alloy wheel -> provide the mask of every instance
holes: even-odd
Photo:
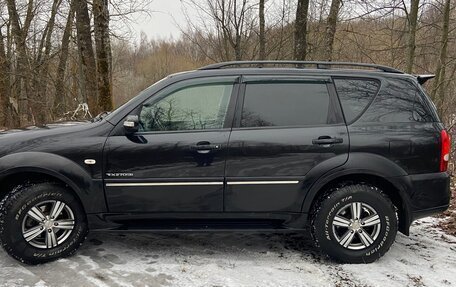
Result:
[[[362,250],[372,245],[378,237],[381,229],[381,220],[376,210],[369,205],[361,202],[354,202],[344,206],[337,211],[332,223],[332,229],[334,236],[340,245],[351,250]]]
[[[22,223],[22,235],[27,242],[34,247],[42,249],[49,249],[57,247],[61,244],[70,236],[75,225],[75,219],[74,214],[70,207],[61,201],[50,200],[48,201],[40,202],[29,209]]]

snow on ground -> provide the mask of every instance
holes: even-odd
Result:
[[[388,253],[376,263],[365,265],[339,265],[328,260],[319,254],[312,245],[310,238],[305,234],[204,233],[192,234],[114,234],[92,233],[77,254],[70,258],[35,267],[22,265],[7,256],[4,252],[0,250],[0,286],[171,286],[339,286],[456,286],[456,238],[446,235],[434,226],[438,219],[426,218],[414,224],[409,238],[399,233],[396,242]]]

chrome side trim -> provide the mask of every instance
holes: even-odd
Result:
[[[278,184],[276,185],[285,184],[297,184],[300,182],[297,180],[293,181],[233,181],[227,182],[227,185],[273,185]]]
[[[106,183],[106,187],[137,187],[158,186],[197,186],[216,185],[222,185],[225,183],[221,182],[157,182],[137,183],[133,183],[129,182],[131,183]]]

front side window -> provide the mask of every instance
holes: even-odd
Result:
[[[244,102],[241,119],[241,127],[254,127],[287,126],[320,125],[328,123],[329,110],[330,104],[330,96],[325,82],[293,82],[289,83],[271,82],[262,82],[260,83],[247,83],[246,88]]]
[[[154,97],[143,105],[140,115],[140,131],[174,131],[197,130],[218,129],[223,128],[233,87],[233,83],[203,83],[199,84],[183,87],[161,97]]]

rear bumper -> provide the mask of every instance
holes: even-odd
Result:
[[[410,195],[410,199],[411,221],[434,214],[445,211],[448,208],[451,197],[450,184],[450,176],[445,172],[437,173],[414,175],[409,175],[410,182],[412,187]]]
[[[423,210],[420,210],[412,212],[412,221],[417,219],[440,213],[441,213],[448,209],[449,207],[448,203],[447,205],[440,206],[427,209]]]
[[[448,173],[444,172],[440,173],[419,174],[390,178],[392,183],[401,190],[401,196],[403,203],[401,211],[399,215],[399,230],[406,235],[409,235],[409,229],[412,222],[417,219],[425,217],[445,211],[449,206],[451,196],[450,185],[450,177]]]

